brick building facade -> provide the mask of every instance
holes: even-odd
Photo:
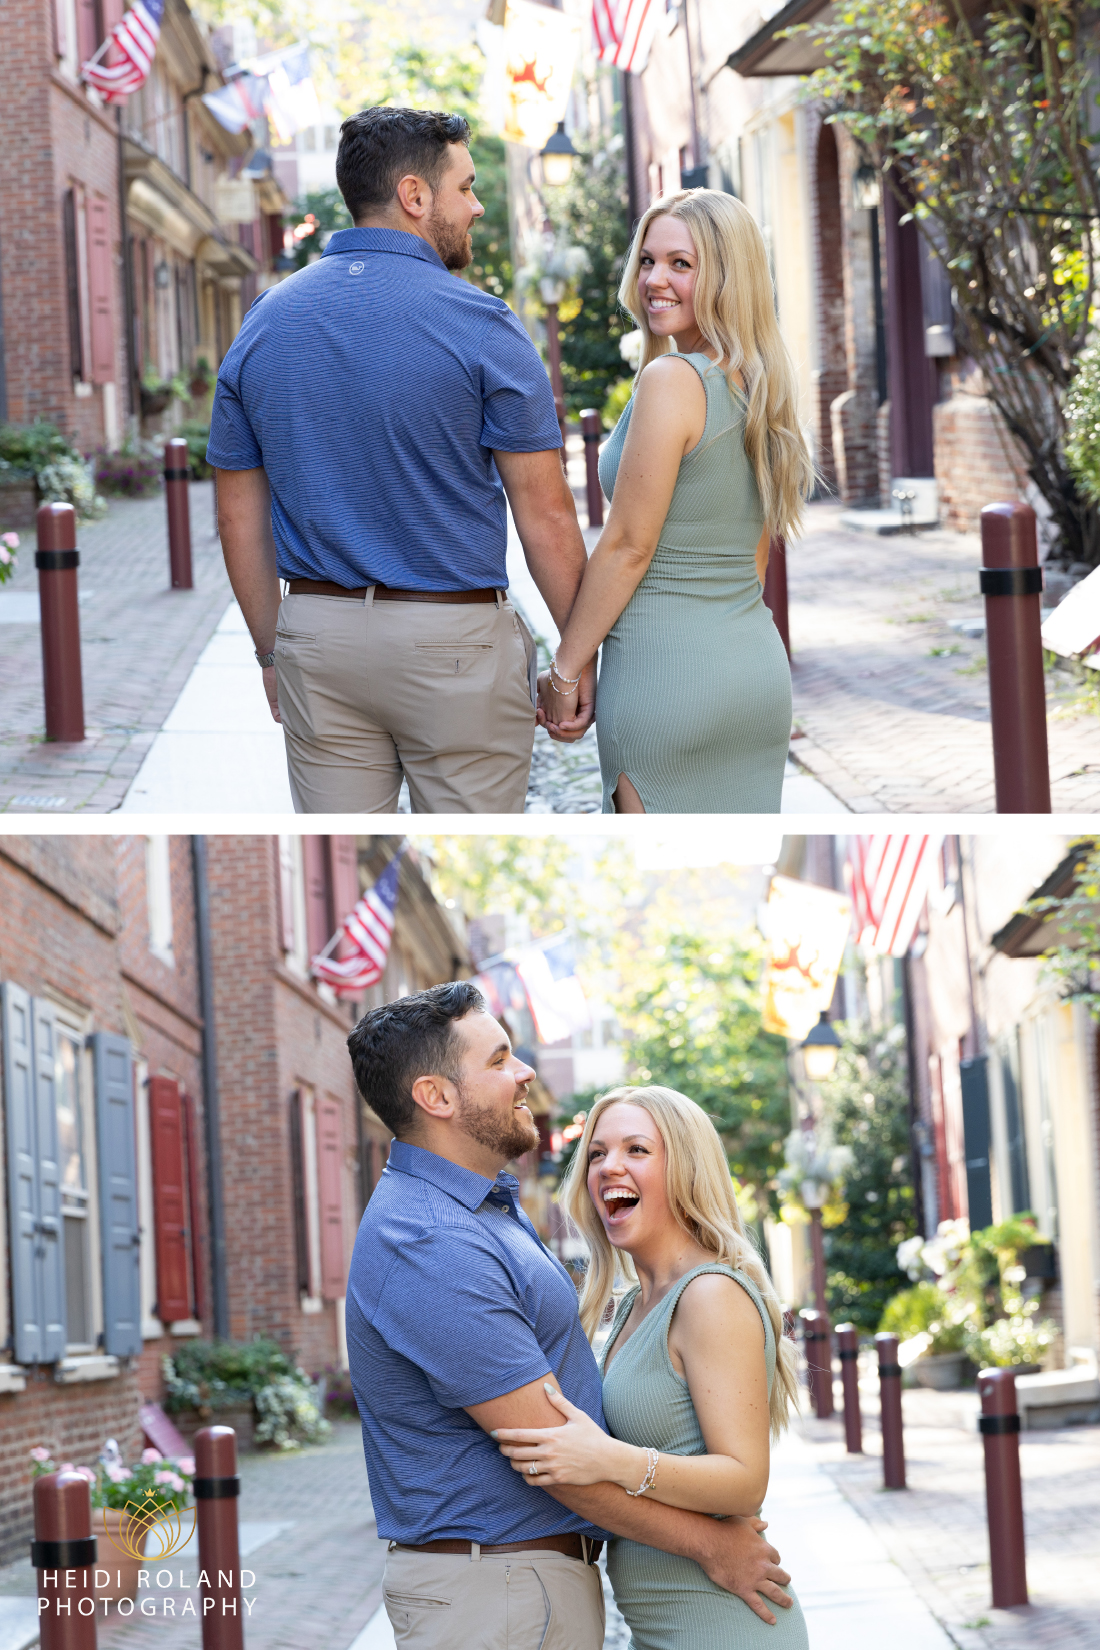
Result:
[[[21,1552],[30,1517],[29,1449],[44,1444],[56,1458],[92,1463],[109,1436],[130,1460],[141,1446],[140,1405],[163,1397],[162,1358],[188,1336],[273,1337],[314,1375],[346,1366],[341,1313],[348,1262],[362,1208],[386,1162],[389,1136],[355,1091],[345,1038],[365,1003],[339,1002],[308,970],[364,887],[374,882],[399,845],[395,838],[293,837],[9,837],[0,839],[0,1052],[3,1074],[0,1145],[0,1564]],[[384,978],[367,996],[375,1003],[469,972],[465,947],[411,851],[402,858],[395,934]]]

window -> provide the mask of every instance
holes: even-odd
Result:
[[[338,129],[334,126],[326,126],[324,129],[324,150],[327,152],[335,151],[338,147]]]
[[[316,138],[316,128],[310,127],[303,132],[303,148],[305,152],[310,153],[315,152],[317,147]]]
[[[148,836],[146,840],[146,892],[150,951],[169,967],[175,967],[173,947],[173,924],[170,859],[171,839],[166,836]]]
[[[346,1284],[346,1262],[343,1223],[344,1162],[341,1102],[330,1096],[316,1097],[311,1089],[303,1085],[291,1099],[291,1147],[294,1178],[299,1278],[302,1310],[308,1313],[320,1312],[323,1302],[342,1299]]]
[[[356,842],[353,836],[294,836],[279,837],[278,888],[279,943],[289,969],[303,978],[309,978],[311,959],[326,948],[344,917],[352,910],[359,896]],[[335,997],[327,986],[318,987],[323,1000],[335,1002]]]
[[[91,1160],[94,1138],[89,1102],[90,1076],[83,1032],[59,1020],[57,1025],[55,1086],[59,1156],[58,1161],[62,1215],[66,1311],[66,1342],[68,1351],[93,1350],[100,1326],[96,1268],[92,1261],[98,1250],[94,1200],[91,1195],[94,1171]]]

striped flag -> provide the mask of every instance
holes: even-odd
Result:
[[[602,61],[614,64],[625,72],[641,73],[645,68],[662,9],[658,0],[593,0],[592,25],[596,55]]]
[[[165,0],[137,0],[132,7],[110,33],[95,56],[83,65],[81,73],[85,82],[103,94],[109,103],[116,102],[139,89],[147,78],[157,47]],[[116,49],[116,60],[108,65],[99,60],[112,44]]]
[[[889,835],[849,837],[846,878],[854,905],[853,924],[857,939],[879,955],[905,956],[912,941],[932,882],[943,836]]]
[[[401,849],[389,863],[376,883],[358,902],[352,912],[345,918],[326,951],[312,959],[311,971],[315,979],[331,986],[338,996],[357,997],[382,978],[394,929]],[[327,954],[341,942],[345,942],[345,954],[337,959]]]

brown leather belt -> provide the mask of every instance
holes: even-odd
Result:
[[[480,1544],[480,1553],[487,1554],[544,1550],[558,1552],[583,1562],[585,1558],[581,1535],[577,1534],[562,1534],[503,1544]],[[419,1545],[395,1543],[398,1550],[420,1552],[469,1554],[474,1543],[456,1539],[441,1539]],[[603,1545],[602,1541],[589,1539],[587,1562],[594,1564],[598,1559]]]
[[[376,584],[374,588],[374,600],[455,604],[495,603],[499,597],[496,588],[443,592],[397,590]],[[347,588],[330,581],[301,578],[288,581],[287,594],[304,594],[333,596],[362,601],[366,598],[369,587]]]

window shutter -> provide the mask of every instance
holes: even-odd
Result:
[[[63,201],[63,215],[71,371],[74,379],[81,380],[84,374],[83,361],[82,328],[80,304],[79,269],[75,190],[71,188],[66,191]]]
[[[339,1102],[325,1097],[316,1103],[316,1124],[321,1237],[322,1298],[335,1301],[345,1294],[346,1286],[342,1200],[343,1160],[341,1110]]]
[[[61,1243],[53,1061],[37,1082],[36,1053],[51,1055],[54,1035],[50,1006],[33,1001],[24,989],[7,982],[0,993],[2,1035],[15,1359],[20,1363],[50,1363],[63,1355],[65,1343],[63,1247]],[[47,1154],[45,1176],[40,1148],[40,1120],[43,1124]]]
[[[328,852],[333,911],[333,932],[353,910],[360,896],[356,838],[351,835],[335,835],[328,838]],[[336,949],[337,958],[344,956],[349,948],[347,940],[342,939]]]
[[[87,203],[89,296],[91,315],[91,381],[98,385],[115,381],[115,373],[112,301],[114,268],[108,203],[103,197],[89,196]]]
[[[303,1104],[300,1090],[295,1090],[291,1096],[289,1113],[297,1280],[297,1287],[301,1294],[308,1296],[311,1291],[311,1285],[308,1246],[305,1179],[302,1138],[303,1116]]]
[[[311,959],[323,950],[331,938],[336,925],[332,918],[331,910],[327,838],[306,835],[301,838],[304,871],[308,951]]]
[[[157,1293],[157,1316],[165,1323],[178,1322],[190,1316],[190,1302],[181,1098],[178,1083],[166,1077],[151,1077],[148,1095],[155,1220]]]
[[[142,1350],[140,1296],[138,1207],[131,1047],[126,1038],[99,1032],[91,1038],[94,1053],[101,1244],[102,1248],[105,1352],[118,1356],[134,1355]]]
[[[190,1094],[184,1093],[182,1097],[190,1223],[193,1295],[195,1317],[202,1321],[206,1315],[205,1259],[202,1235],[202,1215],[200,1197],[201,1162],[199,1152],[195,1102]]]
[[[97,0],[76,0],[78,54],[81,64],[93,56],[100,43],[99,27],[100,19],[97,13]]]

